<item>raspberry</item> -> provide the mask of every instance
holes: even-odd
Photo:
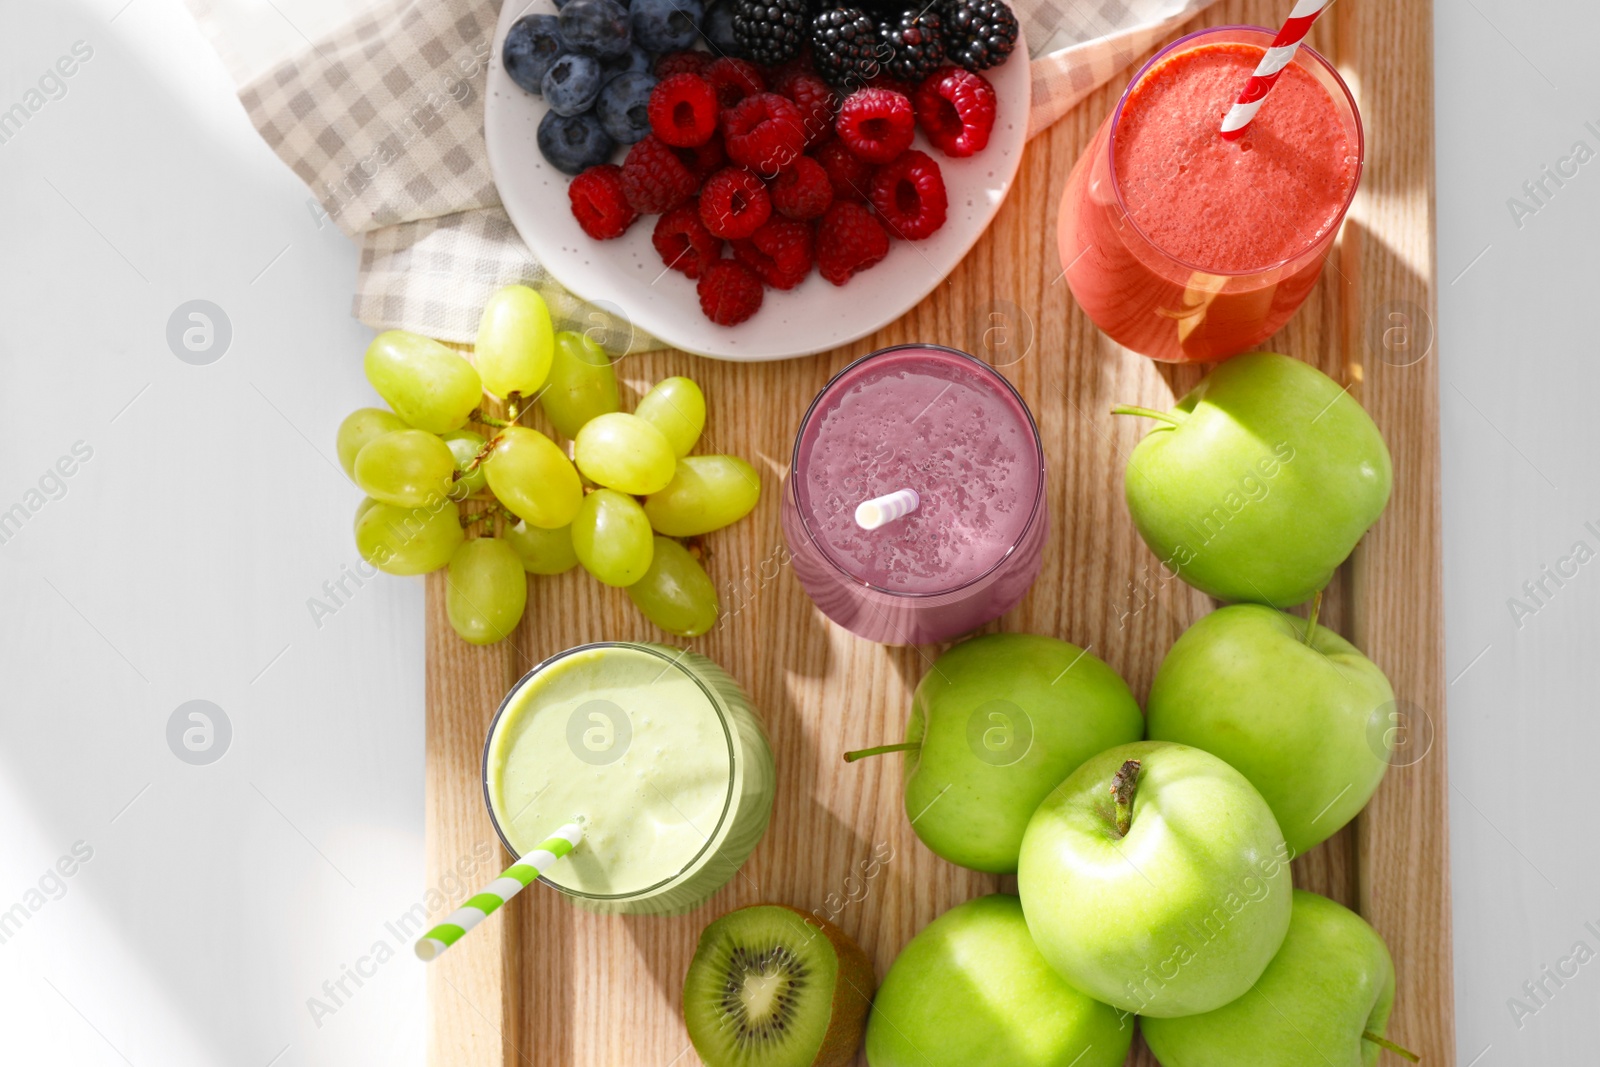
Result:
[[[747,320],[760,308],[764,294],[761,281],[749,268],[736,260],[722,259],[708,265],[697,284],[697,291],[702,311],[713,323],[724,326],[732,326]]]
[[[842,141],[835,140],[824,143],[814,151],[813,156],[826,172],[833,190],[833,197],[836,202],[851,202],[862,203],[866,201],[871,175],[871,166],[852,153]]]
[[[834,192],[827,172],[820,163],[808,156],[800,156],[794,165],[780,172],[769,191],[774,210],[779,214],[791,219],[805,220],[820,217],[833,202]]]
[[[652,237],[652,243],[668,267],[679,271],[691,278],[699,278],[707,265],[717,260],[720,255],[723,242],[706,228],[700,218],[697,205],[686,204],[662,215],[656,224]]]
[[[658,58],[655,65],[655,74],[659,79],[664,80],[676,74],[683,73],[697,74],[703,71],[712,59],[708,53],[697,51],[681,51],[665,54]]]
[[[952,157],[967,157],[983,150],[987,144],[996,118],[996,94],[991,84],[981,75],[954,67],[944,67],[924,80],[914,93],[917,118],[930,142],[941,151]]]
[[[788,96],[790,84],[795,77],[806,74],[815,75],[816,70],[811,57],[810,47],[808,43],[796,57],[768,69],[767,76],[770,90]]]
[[[709,231],[719,237],[733,239],[748,237],[771,216],[771,202],[764,184],[752,172],[734,167],[728,167],[711,176],[702,189],[699,204],[700,217]]]
[[[852,94],[842,103],[836,123],[836,129],[840,138],[853,153],[867,162],[877,164],[888,163],[910,147],[915,134],[914,116],[910,100],[902,94],[890,90],[869,88]]]
[[[694,174],[698,184],[727,164],[727,158],[721,136],[714,136],[704,144],[692,147],[674,149],[682,163]]]
[[[735,163],[753,170],[763,177],[772,177],[799,157],[805,146],[805,132],[799,111],[791,101],[774,93],[759,93],[746,98],[732,108],[723,111],[721,118],[727,155]]]
[[[735,257],[754,271],[765,284],[778,290],[789,290],[803,282],[813,266],[813,228],[807,223],[780,218],[772,218],[755,231],[750,238],[733,242]]]
[[[877,219],[863,205],[848,203],[835,203],[825,215],[818,230],[816,241],[816,256],[820,272],[825,279],[836,286],[842,286],[856,274],[880,262],[889,252],[889,237]]]
[[[759,68],[747,61],[724,56],[710,63],[701,74],[717,93],[721,107],[730,108],[746,97],[766,91],[766,81]]]
[[[718,101],[716,93],[704,79],[692,73],[680,73],[667,78],[657,84],[650,96],[648,112],[651,130],[665,143],[678,147],[694,147],[709,141],[717,131]]]
[[[611,164],[603,164],[588,168],[573,179],[567,188],[572,212],[586,234],[598,241],[620,237],[639,216],[629,203],[624,192],[621,167]]]
[[[660,214],[682,204],[694,194],[699,182],[675,153],[673,148],[650,133],[631,148],[621,169],[623,188],[629,204],[641,214]]]
[[[834,115],[839,101],[837,94],[820,77],[808,72],[798,72],[780,83],[782,87],[777,90],[796,105],[806,134],[807,147],[820,143],[832,131]]]
[[[904,239],[919,240],[928,237],[942,227],[946,221],[948,204],[946,189],[938,163],[924,152],[912,149],[873,175],[870,200],[889,231]]]
[[[899,93],[909,97],[917,84],[914,80],[910,82],[904,81],[886,74],[881,74],[870,81],[866,87],[886,90]]]

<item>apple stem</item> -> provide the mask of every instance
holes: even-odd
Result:
[[[1133,758],[1124,762],[1114,775],[1110,791],[1116,806],[1116,831],[1119,838],[1125,837],[1131,828],[1132,805],[1142,762]]]
[[[1362,1035],[1364,1039],[1398,1055],[1414,1063],[1418,1063],[1422,1060],[1419,1055],[1399,1045],[1369,1031],[1364,1031]]]
[[[843,755],[844,761],[848,763],[857,761],[864,758],[894,752],[915,750],[920,748],[920,742],[904,742],[893,744],[889,744],[848,752]]]
[[[1182,419],[1168,412],[1161,412],[1140,406],[1128,405],[1117,405],[1110,410],[1113,415],[1130,415],[1151,418],[1177,426],[1182,426]]]
[[[1313,645],[1314,635],[1323,599],[1323,591],[1319,590],[1315,595],[1308,617],[1304,643],[1309,647]]]

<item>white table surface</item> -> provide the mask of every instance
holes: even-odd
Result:
[[[332,459],[332,431],[345,412],[370,400],[358,359],[369,332],[348,316],[354,248],[309,210],[307,191],[259,141],[233,97],[231,81],[176,0],[0,0],[0,109],[17,100],[81,40],[94,54],[0,151],[0,513],[43,485],[45,501],[0,548],[0,917],[19,903],[28,916],[0,929],[0,1062],[168,1066],[421,1064],[422,972],[384,925],[422,899],[422,596],[419,582],[388,579],[346,589],[333,614],[315,619],[307,604],[357,560],[348,525],[356,497]],[[1589,54],[1600,20],[1593,5],[1438,0],[1439,357],[1442,361],[1453,872],[1460,1063],[1482,1066],[1592,1062],[1600,1027],[1600,963],[1565,963],[1579,941],[1600,952],[1595,833],[1600,562],[1588,563],[1519,621],[1507,604],[1582,541],[1600,551],[1600,484],[1589,405],[1600,386],[1594,326],[1600,299],[1600,161],[1586,163],[1518,227],[1506,201],[1583,141],[1600,152],[1600,72]],[[223,358],[202,367],[178,360],[165,339],[173,310],[197,298],[223,308],[234,336]],[[177,706],[198,698],[222,708],[233,731],[225,756],[209,766],[182,763],[166,739]],[[235,2],[269,34],[280,17],[267,0]],[[75,447],[93,454],[58,482],[46,474]],[[275,5],[309,21],[313,4]]]

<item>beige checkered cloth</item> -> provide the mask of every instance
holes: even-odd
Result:
[[[359,243],[361,250],[353,313],[373,328],[403,328],[450,341],[472,341],[482,305],[499,286],[521,281],[555,293],[558,318],[592,324],[594,311],[566,298],[519,238],[502,208],[489,171],[483,131],[483,89],[501,0],[377,0],[352,20],[242,85],[239,98],[266,142],[310,187],[319,224],[330,222]],[[1013,0],[1033,60],[1031,133],[1044,128],[1212,0]],[[653,347],[654,341],[619,322],[609,333],[613,350]],[[218,37],[208,19],[211,0],[190,0],[190,5],[213,41]]]

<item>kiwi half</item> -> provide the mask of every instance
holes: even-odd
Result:
[[[685,979],[682,1004],[689,1036],[706,1067],[844,1067],[855,1059],[875,985],[872,965],[860,947],[837,926],[784,905],[763,904],[732,911],[710,924],[703,932]]]

